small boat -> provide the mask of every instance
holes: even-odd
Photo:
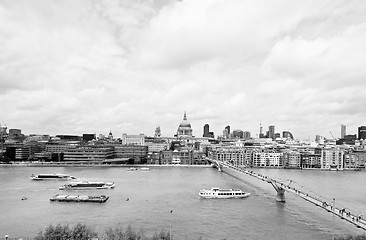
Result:
[[[249,196],[251,194],[249,193],[241,191],[243,190],[237,189],[220,189],[216,187],[214,187],[209,190],[201,189],[199,192],[199,196],[203,198],[218,198],[222,199],[235,198],[245,198]]]
[[[127,169],[127,171],[134,171],[138,170],[138,169],[134,167],[129,167],[131,168]]]
[[[338,171],[339,170],[337,165],[335,164],[330,164],[329,170],[332,171]]]
[[[50,198],[50,201],[67,202],[89,202],[102,203],[106,202],[109,198],[109,197],[104,195],[98,196],[77,195],[63,195],[57,194]]]
[[[78,182],[71,182],[60,187],[59,186],[59,190],[81,190],[100,189],[105,189],[114,188],[115,186],[116,185],[112,182],[97,182],[85,181],[82,181]]]
[[[33,180],[72,180],[76,179],[76,178],[67,174],[62,174],[58,173],[56,174],[36,174],[38,175],[33,174],[29,177]]]
[[[150,168],[146,167],[142,167],[141,166],[140,171],[150,171]]]

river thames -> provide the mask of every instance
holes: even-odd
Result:
[[[0,171],[0,236],[32,238],[42,229],[51,224],[67,224],[72,225],[78,222],[85,223],[101,235],[109,228],[121,226],[125,228],[130,225],[137,230],[141,230],[148,236],[161,230],[169,231],[171,222],[173,239],[279,239],[297,239],[301,240],[314,239],[332,239],[333,228],[336,235],[355,234],[366,233],[349,223],[336,217],[333,224],[333,215],[290,193],[286,193],[286,203],[279,203],[275,201],[276,193],[270,184],[247,176],[242,178],[219,172],[213,168],[205,167],[151,167],[150,171],[129,171],[122,167],[37,167],[1,166]],[[306,192],[310,192],[329,202],[332,198],[336,199],[336,205],[351,209],[361,214],[366,214],[366,171],[341,171],[337,172],[305,170],[261,169],[251,169],[255,172],[284,181],[293,180],[291,184]],[[116,182],[115,189],[84,191],[67,191],[71,194],[107,195],[111,198],[105,203],[72,203],[50,202],[50,197],[57,193],[65,193],[57,188],[67,182],[61,181],[30,181],[30,175],[41,173],[66,173],[83,180]],[[199,199],[198,194],[200,189],[213,187],[228,188],[238,188],[251,193],[250,197],[243,199]],[[25,196],[28,200],[20,200]]]

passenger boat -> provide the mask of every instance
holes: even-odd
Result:
[[[146,167],[142,167],[141,166],[140,171],[150,171],[150,168]]]
[[[61,174],[57,173],[59,174],[36,174],[38,175],[33,174],[29,177],[33,180],[71,180],[76,179],[76,178],[67,174]]]
[[[106,202],[109,198],[109,197],[104,195],[98,196],[77,195],[63,195],[57,194],[50,198],[50,201],[67,202],[89,202],[102,203]]]
[[[113,183],[107,182],[97,182],[85,181],[82,181],[78,182],[71,182],[60,187],[59,186],[59,190],[81,190],[100,189],[105,189],[114,188],[115,186],[116,185],[112,182]]]
[[[201,189],[199,192],[199,196],[203,198],[221,198],[225,199],[230,198],[245,198],[249,196],[251,194],[249,193],[241,191],[243,190],[237,189],[221,189],[214,187],[209,190]]]

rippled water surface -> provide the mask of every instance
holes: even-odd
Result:
[[[286,192],[286,203],[279,203],[275,201],[276,194],[271,185],[249,177],[236,174],[221,173],[212,168],[192,167],[153,167],[147,172],[138,171],[128,172],[127,168],[111,167],[9,167],[0,167],[0,238],[6,234],[19,237],[34,237],[40,230],[51,223],[73,224],[79,222],[85,223],[101,234],[110,227],[125,226],[129,225],[150,235],[157,231],[163,230],[168,231],[171,222],[174,239],[266,239],[331,239],[333,228],[332,214]],[[366,214],[366,172],[333,172],[269,169],[254,169],[254,171],[277,179],[293,179],[293,185],[325,199],[336,198],[336,204],[348,207]],[[50,202],[49,198],[58,193],[65,193],[57,188],[66,182],[58,181],[33,181],[28,177],[33,173],[67,173],[83,180],[112,181],[116,183],[115,189],[84,191],[67,191],[71,194],[106,195],[111,197],[105,204],[87,203],[68,203]],[[210,188],[214,186],[222,188],[239,188],[252,194],[247,199],[200,199],[197,192],[202,188]],[[335,234],[364,233],[351,224],[336,218],[334,224]],[[21,197],[28,197],[23,202]]]

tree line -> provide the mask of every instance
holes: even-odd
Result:
[[[81,223],[77,223],[77,224],[73,226],[57,224],[58,225],[48,225],[45,229],[40,231],[35,238],[35,240],[171,240],[170,236],[170,232],[162,230],[160,232],[156,232],[151,236],[147,236],[141,231],[137,231],[129,225],[125,230],[121,227],[111,228],[107,229],[103,234],[99,234],[86,225]],[[334,240],[366,240],[366,234],[360,235],[354,235],[336,236]],[[202,240],[201,236],[198,240]]]

